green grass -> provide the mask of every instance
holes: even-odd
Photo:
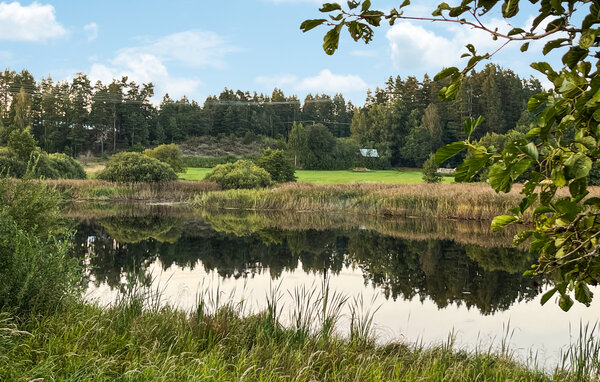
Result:
[[[303,182],[319,184],[344,184],[358,182],[374,182],[394,184],[410,184],[423,183],[421,170],[415,169],[403,169],[401,170],[382,170],[367,172],[354,172],[349,170],[339,171],[296,170],[296,174],[298,182]],[[179,175],[181,179],[192,180],[202,180],[211,169],[209,168],[188,168],[186,172]],[[450,177],[443,177],[443,183],[450,183],[454,180]]]

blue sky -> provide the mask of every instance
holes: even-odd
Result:
[[[139,82],[153,82],[156,87],[156,99],[160,100],[166,91],[175,99],[184,95],[202,102],[206,96],[219,93],[224,87],[271,93],[274,87],[282,88],[286,94],[297,94],[302,100],[307,93],[342,93],[356,104],[363,104],[367,89],[382,85],[389,76],[433,75],[446,66],[460,65],[465,43],[472,41],[484,51],[493,51],[498,44],[488,36],[463,27],[422,22],[400,23],[393,27],[378,28],[372,44],[355,43],[344,34],[338,52],[333,56],[327,56],[321,48],[325,28],[319,28],[304,34],[298,28],[304,19],[321,17],[318,9],[321,2],[312,0],[231,0],[227,1],[155,0],[111,0],[95,1],[68,0],[46,1],[0,1],[0,68],[9,67],[14,70],[28,69],[38,78],[50,76],[55,80],[69,79],[77,72],[87,73],[92,79],[109,82],[111,78],[126,75]],[[541,42],[536,42],[529,48],[534,53],[521,54],[517,44],[506,48],[493,58],[495,62],[526,77],[536,73],[527,66],[532,58],[541,59]],[[436,1],[422,0],[407,9],[406,14],[429,15]],[[488,16],[487,23],[509,30],[498,11]],[[385,10],[398,5],[399,1],[373,0],[373,7]],[[511,23],[515,26],[524,27],[531,19],[528,9]],[[557,55],[545,58],[554,64],[560,62]]]

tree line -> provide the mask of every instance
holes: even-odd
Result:
[[[96,154],[184,141],[194,136],[234,136],[250,138],[265,136],[287,141],[294,126],[304,125],[308,132],[296,131],[293,139],[302,140],[302,133],[319,139],[312,153],[303,155],[306,166],[314,168],[325,153],[313,152],[321,146],[330,153],[336,150],[332,139],[350,138],[351,146],[338,148],[342,157],[358,147],[375,148],[392,166],[421,166],[429,154],[445,144],[462,138],[462,123],[467,117],[483,115],[487,120],[479,131],[482,136],[489,132],[504,134],[520,125],[528,125],[532,117],[526,110],[526,101],[543,88],[537,79],[522,79],[513,72],[494,65],[489,65],[481,71],[471,73],[454,102],[440,102],[437,94],[444,84],[432,81],[426,74],[421,81],[414,76],[389,78],[384,87],[368,91],[366,105],[357,108],[342,95],[307,95],[302,103],[296,95],[286,95],[278,88],[269,95],[246,91],[225,89],[218,95],[209,96],[202,105],[185,97],[174,101],[167,93],[158,105],[153,104],[154,88],[152,83],[139,84],[125,77],[107,84],[100,82],[92,83],[86,74],[79,73],[70,81],[54,81],[50,78],[35,79],[27,70],[17,72],[6,69],[0,76],[0,143],[5,144],[12,131],[24,129],[29,126],[40,147],[47,152],[59,152],[75,155],[90,151]],[[303,148],[303,142],[291,149],[298,154]],[[314,125],[323,125],[325,129],[310,129]]]

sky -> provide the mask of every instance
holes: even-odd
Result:
[[[183,96],[202,102],[209,95],[218,94],[225,88],[271,93],[275,86],[302,99],[309,93],[342,94],[356,105],[364,104],[367,89],[380,88],[390,76],[423,76],[426,72],[432,77],[444,67],[465,64],[459,56],[467,50],[463,47],[471,41],[482,52],[493,52],[499,45],[489,35],[455,24],[423,22],[399,22],[392,27],[386,25],[376,29],[374,40],[368,45],[353,41],[346,32],[342,36],[338,52],[330,57],[322,50],[322,39],[327,30],[324,26],[303,34],[298,27],[304,19],[323,17],[318,8],[322,2],[313,0],[230,0],[226,1],[172,0],[168,1],[146,0],[65,0],[41,1],[0,1],[0,67],[15,70],[27,69],[38,79],[51,76],[55,81],[71,79],[78,72],[87,74],[93,82],[100,80],[107,83],[124,75],[137,82],[152,82],[155,86],[155,101],[159,102],[166,92],[175,100]],[[520,53],[519,44],[511,44],[493,57],[494,62],[526,78],[533,75],[541,79],[528,65],[531,61],[544,59],[540,52],[544,42],[533,42],[528,53]],[[535,8],[527,8],[508,25],[501,17],[499,9],[487,17],[486,22],[503,30],[530,25]],[[405,10],[407,15],[429,15],[437,1],[419,0]],[[386,11],[398,5],[401,1],[373,0],[373,8]],[[546,60],[552,63],[560,63],[560,56],[551,54]]]

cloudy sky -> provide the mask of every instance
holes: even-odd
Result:
[[[218,94],[224,87],[270,93],[276,86],[288,94],[297,94],[302,100],[307,93],[342,93],[356,104],[364,103],[366,89],[382,85],[389,76],[433,75],[446,66],[458,65],[466,43],[472,42],[484,52],[491,52],[499,45],[488,36],[463,27],[426,22],[403,22],[377,29],[374,41],[368,45],[354,42],[344,33],[338,53],[328,57],[321,48],[325,28],[318,28],[304,35],[298,28],[304,19],[321,17],[318,11],[320,0],[237,0],[215,1],[179,0],[110,0],[96,1],[50,0],[0,2],[0,66],[18,70],[26,68],[38,78],[50,76],[56,80],[70,79],[77,72],[87,73],[93,79],[109,82],[111,78],[126,75],[139,82],[154,82],[158,100],[167,91],[173,99],[185,95],[202,102],[207,95]],[[519,53],[519,45],[509,46],[493,58],[495,62],[526,77],[536,73],[527,66],[532,59],[543,59],[539,51],[544,43],[534,43],[527,54]],[[406,10],[406,14],[417,15],[431,14],[435,1],[421,0]],[[531,10],[526,9],[523,15],[511,20],[512,26],[524,27],[531,22]],[[501,17],[499,11],[488,16],[487,22],[502,29],[511,28]],[[373,0],[373,7],[385,10],[398,5],[399,1]],[[553,56],[545,59],[557,63],[559,58]]]

